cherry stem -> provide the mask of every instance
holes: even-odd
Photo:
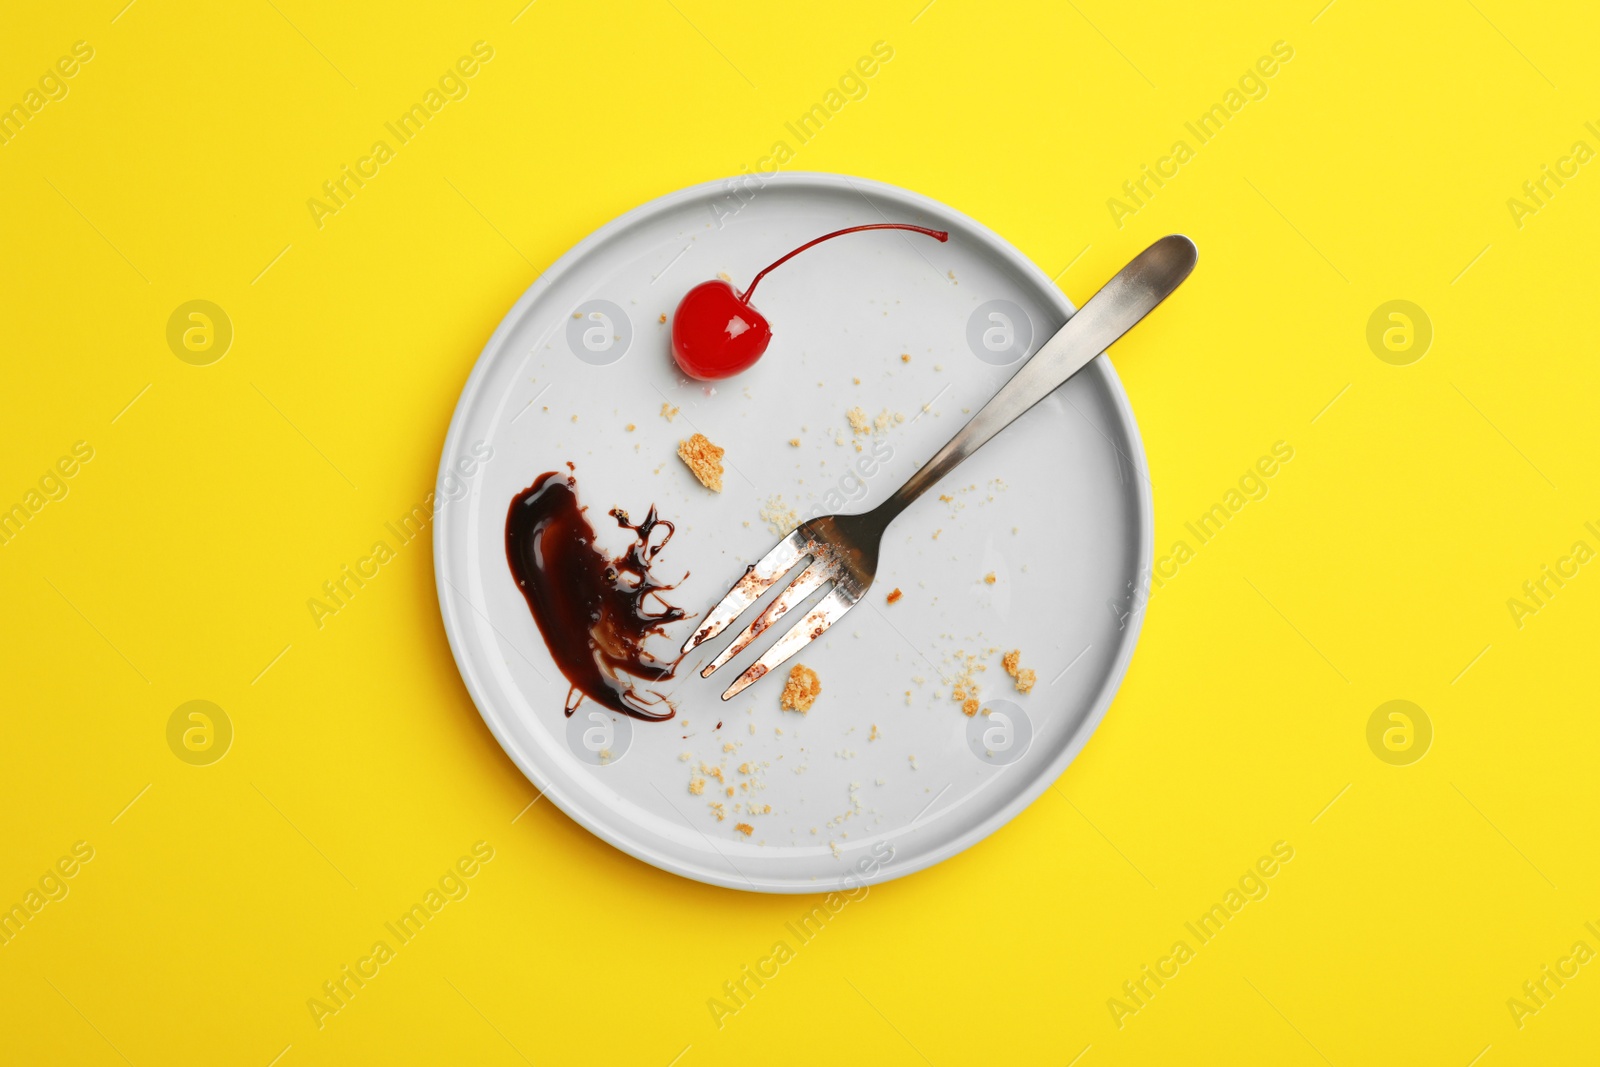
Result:
[[[795,256],[818,244],[843,235],[865,231],[890,229],[914,231],[932,237],[941,242],[947,241],[949,236],[948,232],[907,224],[884,223],[854,226],[829,233],[805,243],[769,265],[758,273],[744,293],[739,296],[739,300],[747,305],[756,287],[763,277]]]

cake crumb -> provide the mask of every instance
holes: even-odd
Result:
[[[869,736],[868,738],[869,742],[877,740],[880,735],[877,725],[872,723],[870,730]]]
[[[800,518],[797,512],[784,501],[781,494],[773,494],[759,510],[759,516],[767,525],[768,531],[778,536],[785,536],[799,525]]]
[[[986,670],[986,665],[980,661],[980,656],[958,650],[955,655],[958,668],[952,681],[951,699],[961,706],[963,713],[970,717],[979,709],[980,686],[975,675]]]
[[[715,492],[721,492],[724,469],[721,461],[726,449],[713,445],[703,434],[695,433],[688,439],[679,443],[678,456],[690,469],[703,486]]]
[[[667,317],[665,313],[661,313],[659,317],[658,322],[664,325],[667,321]]]
[[[886,596],[886,603],[893,604],[902,598],[903,594],[900,588],[896,587]]]
[[[992,585],[996,583],[997,579],[995,573],[991,571],[985,575],[983,580],[987,584]]]
[[[907,363],[911,362],[911,355],[908,353],[902,353],[900,357],[902,363]]]
[[[1020,649],[1005,654],[1002,660],[1003,669],[1015,680],[1015,687],[1019,692],[1028,693],[1034,686],[1037,676],[1034,670],[1020,667]]]
[[[747,823],[737,823],[734,829],[748,837],[753,834],[754,827]]]
[[[637,426],[633,423],[628,423],[625,427],[626,432],[634,432]]]
[[[790,446],[795,447],[800,447],[801,443],[800,438],[791,438],[788,442]]]
[[[680,408],[673,406],[666,402],[663,402],[660,412],[661,416],[669,422],[673,421],[674,417],[680,412]]]
[[[780,697],[780,708],[808,713],[822,689],[816,673],[811,669],[798,663],[790,673]]]
[[[870,418],[862,408],[857,406],[849,409],[846,414],[850,426],[853,433],[859,435],[871,433],[872,423]]]
[[[705,778],[696,777],[691,780],[689,784],[689,792],[694,795],[700,795],[704,793],[705,782]]]

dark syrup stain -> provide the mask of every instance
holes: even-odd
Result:
[[[653,504],[643,522],[634,525],[620,508],[609,511],[620,527],[634,532],[636,542],[614,559],[597,547],[595,534],[577,498],[575,478],[552,471],[544,474],[513,499],[508,512],[505,535],[508,564],[554,660],[571,685],[565,709],[569,717],[585,697],[613,710],[647,722],[671,719],[676,711],[661,692],[639,689],[640,684],[659,683],[673,678],[680,659],[665,663],[645,650],[644,641],[687,615],[660,596],[675,586],[657,582],[650,573],[653,562],[674,534],[673,523],[660,519]],[[665,532],[653,545],[650,539],[659,529]],[[652,599],[658,610],[646,609]]]

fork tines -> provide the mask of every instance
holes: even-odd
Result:
[[[700,674],[706,678],[724,666],[779,620],[832,579],[836,587],[774,644],[721,695],[727,701],[777,667],[825,631],[859,599],[862,591],[853,586],[834,546],[809,535],[804,526],[789,534],[747,571],[707,616],[704,624],[682,647],[685,654],[721,633],[806,556],[813,560]]]

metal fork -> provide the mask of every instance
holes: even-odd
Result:
[[[831,581],[831,591],[727,688],[721,699],[727,701],[773,670],[827,630],[862,598],[874,580],[882,537],[890,523],[929,487],[1093,360],[1172,293],[1193,270],[1198,252],[1187,236],[1169,234],[1143,251],[1082,306],[1022,367],[969,422],[896,492],[871,511],[859,514],[823,516],[802,524],[747,570],[683,646],[685,654],[720,634],[805,556],[812,562],[700,674],[705,678],[721,668],[808,597]]]

